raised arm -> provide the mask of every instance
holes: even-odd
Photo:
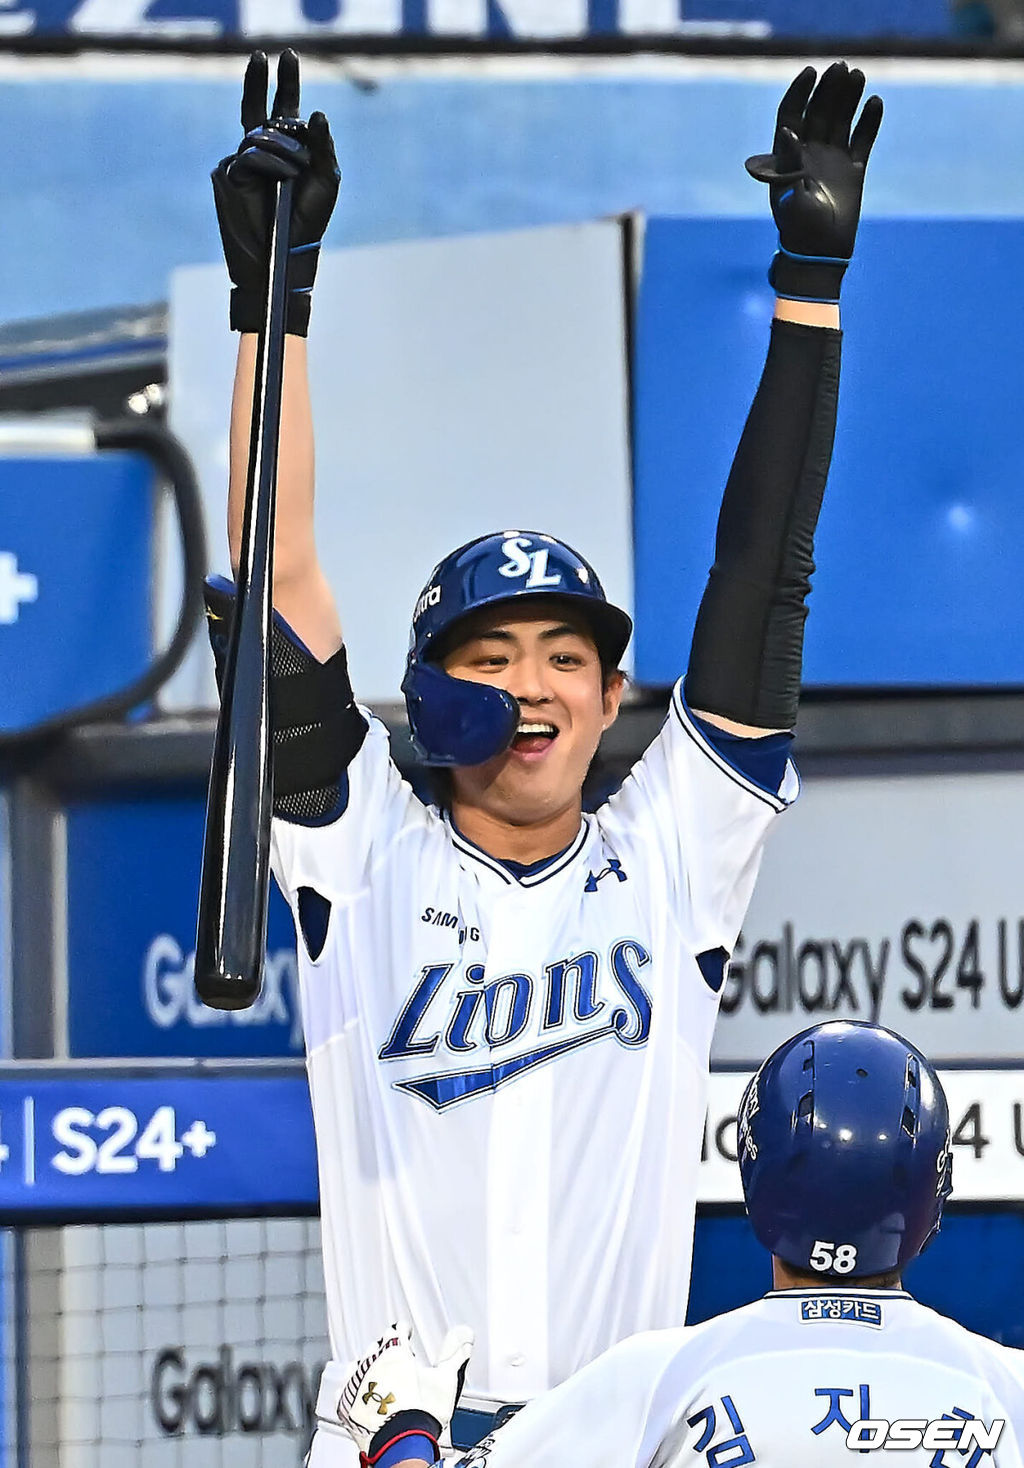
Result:
[[[853,123],[864,87],[864,74],[837,62],[817,82],[814,68],[805,68],[787,91],[779,109],[772,153],[748,159],[747,169],[768,185],[780,243],[768,276],[778,296],[766,366],[732,466],[719,518],[714,561],[698,614],[685,687],[688,703],[701,718],[731,733],[750,737],[789,730],[795,723],[799,698],[806,602],[813,570],[813,539],[830,462],[836,421],[840,359],[839,295],[842,279],[853,253],[867,161],[881,122],[882,102],[869,97],[855,127]]]
[[[283,177],[295,178],[295,201],[290,243],[289,296],[277,482],[274,579],[274,606],[319,660],[327,660],[341,645],[341,628],[334,601],[317,557],[314,533],[314,439],[305,343],[320,243],[336,200],[340,176],[327,120],[322,113],[313,113],[306,124],[299,119],[299,60],[288,50],[281,57],[273,106],[268,117],[266,55],[257,51],[250,59],[243,88],[242,124],[245,135],[237,152],[222,160],[213,173],[214,192],[225,255],[232,282],[231,325],[240,335],[231,417],[228,537],[233,571],[237,571],[240,552],[258,332],[262,318],[274,182]]]

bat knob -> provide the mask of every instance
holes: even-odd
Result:
[[[216,968],[200,968],[197,963],[194,978],[194,986],[199,999],[208,1007],[221,1010],[238,1010],[251,1007],[260,995],[262,984],[262,973],[228,973]]]

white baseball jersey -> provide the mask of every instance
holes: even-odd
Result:
[[[326,942],[314,961],[299,938],[301,995],[318,1150],[329,1327],[335,1358],[350,1361],[388,1318],[409,1318],[419,1343],[432,1354],[451,1319],[472,1322],[477,1340],[466,1401],[520,1402],[562,1380],[615,1342],[637,1331],[676,1323],[685,1317],[710,1044],[724,962],[733,947],[751,893],[766,830],[798,789],[791,764],[778,794],[759,789],[704,739],[676,688],[665,726],[614,797],[583,821],[569,848],[541,869],[519,879],[419,800],[391,761],[386,728],[368,714],[369,731],[348,772],[348,803],[341,817],[317,828],[274,822],[274,870],[297,916],[300,888],[312,888],[332,904]]]
[[[527,1405],[490,1438],[458,1460],[462,1468],[671,1468],[852,1468],[857,1462],[908,1468],[1020,1468],[1024,1458],[1024,1352],[1001,1346],[926,1308],[902,1291],[838,1288],[834,1293],[815,1290],[778,1292],[698,1326],[644,1334],[620,1344],[549,1394]],[[946,1420],[954,1431],[975,1417],[987,1431],[1001,1418],[1006,1424],[991,1455],[976,1446],[902,1450],[880,1448],[858,1458],[847,1445],[847,1434],[857,1421]]]

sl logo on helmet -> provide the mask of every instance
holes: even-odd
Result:
[[[519,536],[507,539],[502,544],[502,551],[509,559],[498,567],[498,574],[510,578],[526,576],[525,588],[562,585],[561,573],[548,573],[547,566],[549,552],[547,548],[531,549],[533,543],[530,538]]]

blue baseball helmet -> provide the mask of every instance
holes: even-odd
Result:
[[[847,1279],[889,1273],[916,1257],[938,1232],[943,1206],[951,1190],[951,1152],[947,1103],[937,1074],[922,1053],[900,1036],[875,1024],[834,1021],[811,1028],[788,1040],[768,1057],[744,1092],[738,1119],[739,1161],[748,1215],[759,1242],[799,1271]]]
[[[509,530],[485,535],[453,551],[435,567],[414,608],[410,649],[402,685],[414,744],[421,759],[431,766],[478,765],[510,746],[520,720],[517,700],[503,689],[446,675],[437,660],[451,640],[448,635],[459,621],[477,610],[526,597],[546,596],[569,600],[587,619],[604,666],[617,666],[629,641],[633,625],[627,613],[609,603],[596,573],[586,560],[564,542],[539,532]]]

